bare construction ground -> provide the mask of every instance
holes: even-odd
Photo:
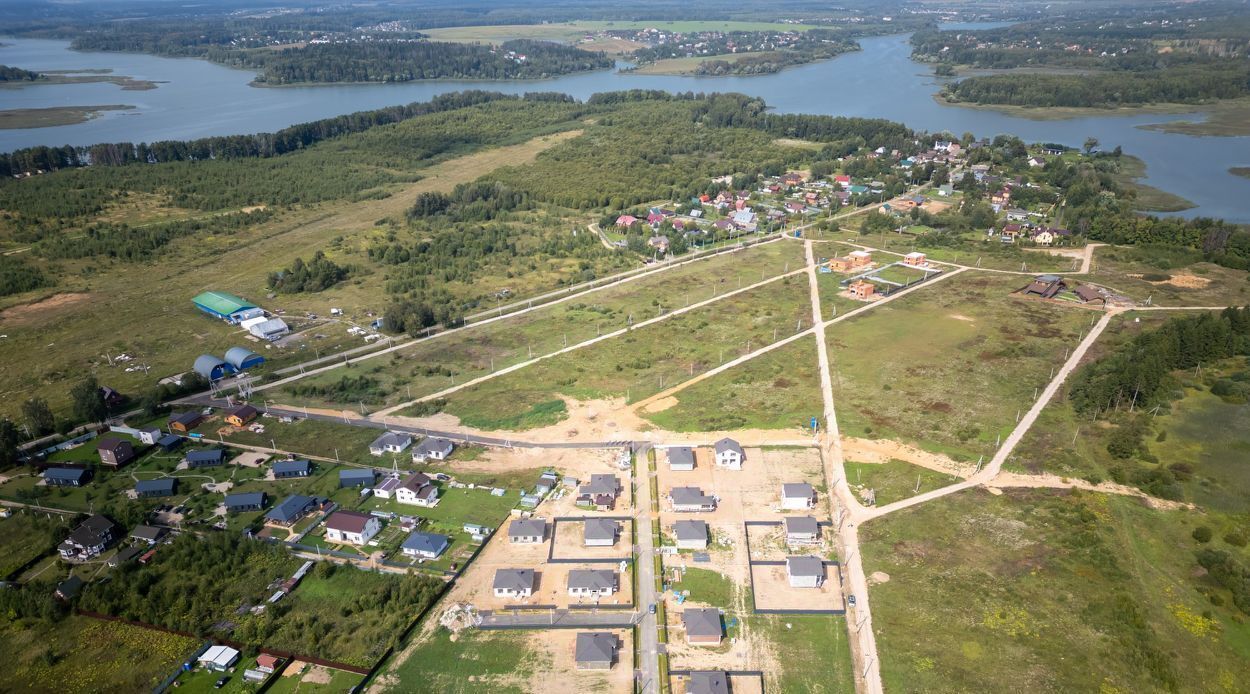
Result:
[[[821,526],[819,541],[813,544],[787,544],[784,525],[772,526],[748,525],[746,530],[749,536],[752,561],[771,561],[784,560],[786,556],[798,554],[811,554],[827,558],[834,549],[833,532],[826,526]],[[827,519],[817,518],[822,521]]]
[[[761,610],[835,610],[844,608],[841,587],[841,581],[837,566],[831,565],[825,567],[825,579],[822,585],[816,588],[799,588],[790,585],[786,566],[782,564],[752,564],[751,569],[753,581],[755,608]]]
[[[745,448],[746,460],[740,472],[716,467],[711,448],[696,449],[696,466],[694,471],[673,472],[662,459],[658,465],[661,516],[666,525],[685,517],[701,519],[713,524],[746,520],[779,520],[781,484],[806,482],[815,487],[820,497],[817,508],[809,513],[828,520],[830,514],[819,450],[803,448]],[[709,513],[674,513],[667,498],[673,487],[694,486],[719,499],[716,511]]]
[[[561,520],[555,526],[553,559],[616,559],[630,557],[633,541],[631,523],[627,520],[615,520],[620,530],[620,535],[613,546],[585,546],[583,534],[586,522],[580,520]]]

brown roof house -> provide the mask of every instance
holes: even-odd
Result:
[[[228,423],[236,427],[243,427],[257,417],[259,413],[257,409],[251,405],[245,404],[235,409],[226,415],[224,419]]]
[[[131,443],[125,440],[107,437],[101,439],[97,445],[97,450],[102,464],[119,467],[134,459],[135,455]]]

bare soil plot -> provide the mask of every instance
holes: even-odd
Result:
[[[525,690],[532,692],[607,692],[625,694],[632,691],[634,665],[633,654],[632,631],[623,629],[601,630],[556,629],[552,630],[537,630],[525,632],[530,649],[547,654],[547,658],[539,658],[551,666],[535,668],[529,679],[529,685]],[[577,634],[583,631],[607,632],[615,634],[619,640],[618,661],[608,670],[577,670],[575,658],[575,646]]]
[[[248,451],[242,453],[230,460],[230,464],[246,467],[256,468],[260,467],[269,460],[270,456],[262,453]]]
[[[734,694],[763,694],[764,689],[761,685],[761,677],[754,675],[732,675],[727,678],[730,689]],[[673,691],[678,694],[685,694],[689,691],[687,687],[690,678],[683,676],[677,676],[673,678]]]
[[[683,518],[701,519],[713,523],[779,519],[781,484],[807,482],[817,489],[820,499],[817,508],[808,513],[827,519],[830,514],[819,450],[806,448],[745,448],[746,460],[741,471],[735,471],[716,467],[711,448],[700,448],[695,450],[696,466],[694,471],[674,472],[661,460],[657,466],[658,470],[661,516],[667,524]],[[694,486],[719,499],[716,511],[709,513],[674,513],[667,498],[673,487]]]
[[[836,565],[826,565],[825,570],[825,580],[819,588],[799,588],[790,585],[786,566],[782,564],[756,564],[751,565],[755,607],[759,610],[836,610],[844,608],[841,587],[841,578]]]
[[[751,557],[752,561],[769,561],[784,560],[786,556],[798,554],[809,554],[828,557],[834,548],[834,535],[827,526],[820,526],[819,540],[812,544],[787,544],[784,525],[767,526],[755,525],[748,525],[746,531],[749,536]]]
[[[555,526],[552,557],[556,559],[616,559],[630,556],[633,543],[631,524],[628,520],[616,520],[621,533],[613,546],[585,546],[583,535],[586,522],[579,520],[560,520]]]

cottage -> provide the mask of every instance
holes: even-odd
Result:
[[[341,510],[334,513],[326,520],[325,525],[326,530],[325,535],[327,541],[357,545],[366,545],[381,529],[381,523],[378,517],[368,514],[351,511]]]
[[[426,437],[414,448],[412,455],[414,462],[422,463],[432,460],[444,460],[454,451],[454,445],[451,440],[441,437]]]
[[[521,599],[530,597],[533,593],[535,582],[535,572],[531,569],[520,569],[502,568],[496,570],[493,582],[493,591],[496,598]]]
[[[171,452],[178,449],[183,444],[183,439],[179,436],[172,434],[167,434],[159,438],[156,443],[164,452]]]
[[[233,426],[240,428],[246,425],[256,418],[259,414],[258,410],[250,404],[246,404],[234,409],[225,416],[225,421]]]
[[[401,432],[394,432],[388,431],[375,439],[370,445],[369,450],[372,455],[376,456],[380,456],[386,453],[400,453],[409,447],[413,440],[411,435]]]
[[[1007,211],[1006,216],[1009,221],[1018,221],[1022,222],[1027,220],[1029,216],[1028,211],[1018,208],[1014,208]]]
[[[117,467],[121,466],[134,459],[135,456],[132,445],[129,441],[108,437],[100,439],[97,445],[97,452],[102,464]]]
[[[862,300],[868,300],[875,294],[876,286],[871,282],[862,279],[852,282],[848,287],[848,291],[854,298]]]
[[[515,519],[509,524],[508,537],[510,542],[516,544],[536,544],[541,543],[545,540],[547,523],[541,518]]]
[[[723,438],[714,444],[716,463],[718,467],[734,470],[741,470],[745,457],[743,449],[735,440],[728,438]]]
[[[199,664],[206,669],[218,672],[224,672],[237,662],[240,654],[238,650],[222,645],[216,645],[211,647],[201,655],[198,659]]]
[[[701,671],[699,672],[691,672],[685,690],[686,694],[730,694],[728,673],[717,671]]]
[[[618,576],[614,571],[597,569],[574,569],[569,571],[567,581],[568,594],[572,597],[583,598],[596,598],[609,596],[615,593],[618,587]]]
[[[710,512],[716,510],[716,499],[703,493],[698,487],[676,487],[671,490],[669,497],[674,512]]]
[[[446,535],[420,532],[413,532],[401,545],[402,553],[407,556],[415,558],[436,559],[449,547],[449,539]]]
[[[816,504],[817,499],[815,490],[809,483],[783,483],[781,491],[781,507],[786,510],[803,510],[813,508]]]
[[[630,215],[619,215],[614,224],[619,227],[629,228],[640,222],[640,221],[637,217]]]
[[[144,542],[150,545],[158,542],[165,537],[168,532],[166,528],[155,526],[137,525],[130,535],[131,538]]]
[[[195,469],[206,467],[222,465],[224,461],[224,451],[221,449],[208,449],[206,450],[195,450],[188,452],[184,459],[188,468]]]
[[[147,547],[133,546],[117,551],[107,562],[108,566],[114,568],[128,563],[136,559],[142,554],[146,555],[149,550]]]
[[[1037,229],[1032,236],[1032,240],[1039,245],[1044,246],[1049,246],[1055,241],[1055,235],[1048,227],[1042,227]]]
[[[349,487],[372,487],[376,480],[376,472],[372,469],[348,468],[339,471],[339,484],[340,488]]]
[[[785,536],[787,544],[798,545],[813,544],[819,542],[821,533],[818,521],[812,516],[791,516],[784,519]]]
[[[191,431],[203,421],[203,417],[199,412],[191,411],[171,415],[168,421],[168,425],[171,430],[186,433]]]
[[[583,524],[583,544],[587,547],[610,547],[615,545],[620,533],[620,526],[617,521],[604,518],[587,518]]]
[[[619,479],[615,475],[607,474],[592,474],[588,483],[581,485],[578,489],[578,494],[575,500],[577,504],[586,505],[592,505],[601,510],[606,510],[612,508],[621,490]]]
[[[665,254],[669,251],[670,243],[668,237],[664,236],[653,236],[647,240],[647,246],[655,250],[660,254]]]
[[[90,470],[78,468],[54,467],[43,471],[42,476],[46,485],[57,486],[82,486],[90,481],[92,474]]]
[[[265,517],[265,524],[285,527],[290,527],[300,520],[319,505],[316,499],[301,495],[290,495],[267,513]]]
[[[269,674],[273,673],[281,663],[282,659],[274,655],[262,653],[256,658],[256,670]]]
[[[267,495],[263,492],[248,492],[244,493],[227,494],[224,500],[224,504],[227,511],[232,513],[236,512],[262,510],[267,503]]]
[[[674,534],[676,538],[676,544],[679,549],[706,550],[708,545],[708,524],[701,520],[679,520],[674,523]]]
[[[142,444],[149,445],[155,445],[164,435],[161,429],[154,427],[146,427],[138,430],[137,437]]]
[[[273,463],[272,468],[273,475],[275,479],[281,479],[301,477],[306,477],[310,475],[312,467],[310,461],[306,460],[285,460]]]
[[[151,498],[172,496],[176,492],[177,478],[170,477],[150,480],[143,480],[139,481],[135,484],[134,491],[138,498]]]
[[[54,595],[57,599],[67,602],[78,596],[85,583],[79,576],[72,575],[57,585]]]
[[[671,471],[693,471],[695,468],[695,458],[693,449],[689,447],[671,447],[666,450],[666,456]]]
[[[1052,299],[1067,287],[1066,283],[1063,278],[1056,275],[1041,275],[1022,290],[1022,294],[1029,295],[1038,296],[1044,299]]]
[[[1074,291],[1075,295],[1084,303],[1099,302],[1106,304],[1106,299],[1098,289],[1092,285],[1080,285]]]
[[[63,559],[81,561],[87,560],[99,555],[117,538],[117,526],[109,519],[101,515],[95,514],[90,516],[75,528],[69,535],[58,547],[58,552]]]
[[[406,478],[395,490],[395,500],[400,503],[420,506],[429,508],[437,505],[439,499],[437,486],[433,484],[431,478],[422,473],[414,473]]]
[[[927,259],[926,254],[914,251],[905,255],[902,262],[906,265],[917,267],[922,267],[927,266]]]
[[[608,632],[581,632],[576,635],[575,648],[575,663],[577,669],[607,670],[611,668],[616,659],[620,643],[616,635]]]
[[[686,632],[686,640],[689,645],[719,645],[723,637],[723,631],[721,615],[718,609],[712,608],[689,608],[684,611],[681,618]]]
[[[815,556],[789,556],[786,560],[787,572],[790,586],[802,588],[818,588],[823,584],[825,577],[825,569],[823,560]]]

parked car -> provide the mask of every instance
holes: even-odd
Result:
[[[856,604],[856,598],[854,595],[850,595],[849,597],[848,595],[848,604],[853,608]]]
[[[225,686],[225,685],[229,680],[229,676],[223,676],[217,680],[214,684],[214,689],[220,689]]]

